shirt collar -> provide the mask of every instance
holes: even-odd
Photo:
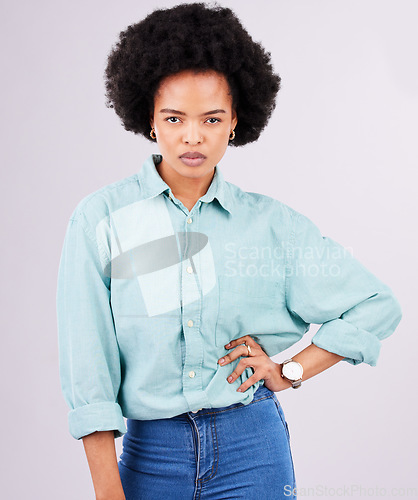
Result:
[[[155,166],[162,161],[162,156],[157,154],[152,154],[144,163],[138,173],[138,177],[144,198],[151,198],[168,191],[172,195],[171,189],[165,181],[161,178]],[[232,200],[229,188],[226,183],[218,165],[215,168],[215,173],[207,192],[199,199],[203,202],[208,203],[212,201],[216,197],[224,209],[231,213]]]

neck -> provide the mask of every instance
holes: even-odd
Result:
[[[195,202],[206,193],[211,183],[215,173],[215,169],[213,169],[207,174],[201,177],[191,178],[180,175],[174,169],[169,167],[164,161],[164,158],[156,167],[157,170],[160,176],[170,188],[176,198],[186,200],[189,202]]]

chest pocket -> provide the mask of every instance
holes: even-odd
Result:
[[[223,346],[231,340],[247,335],[267,334],[277,332],[278,324],[280,317],[281,302],[283,301],[284,288],[279,281],[272,278],[254,277],[243,277],[239,276],[229,277],[222,275],[218,276],[219,298],[218,314],[215,332],[215,341],[217,346]]]

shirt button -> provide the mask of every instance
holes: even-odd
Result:
[[[190,327],[194,326],[193,325],[193,321],[192,320],[188,320],[187,325]]]
[[[188,218],[187,221],[188,224],[191,224],[192,222],[192,218]]]
[[[193,274],[193,268],[190,266],[188,266],[186,270],[187,270],[187,272],[191,274],[192,272]]]
[[[195,376],[195,372],[194,371],[190,371],[189,373],[189,377],[192,378],[196,377]]]

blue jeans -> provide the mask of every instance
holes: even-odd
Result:
[[[157,500],[164,499],[195,500],[246,499],[275,500],[281,498],[297,498],[292,494],[296,487],[289,432],[283,410],[274,392],[262,385],[255,392],[253,401],[247,405],[238,403],[225,407],[200,410],[196,413],[188,412],[168,419],[148,420],[127,419],[127,432],[123,437],[123,449],[118,465],[126,500]]]

